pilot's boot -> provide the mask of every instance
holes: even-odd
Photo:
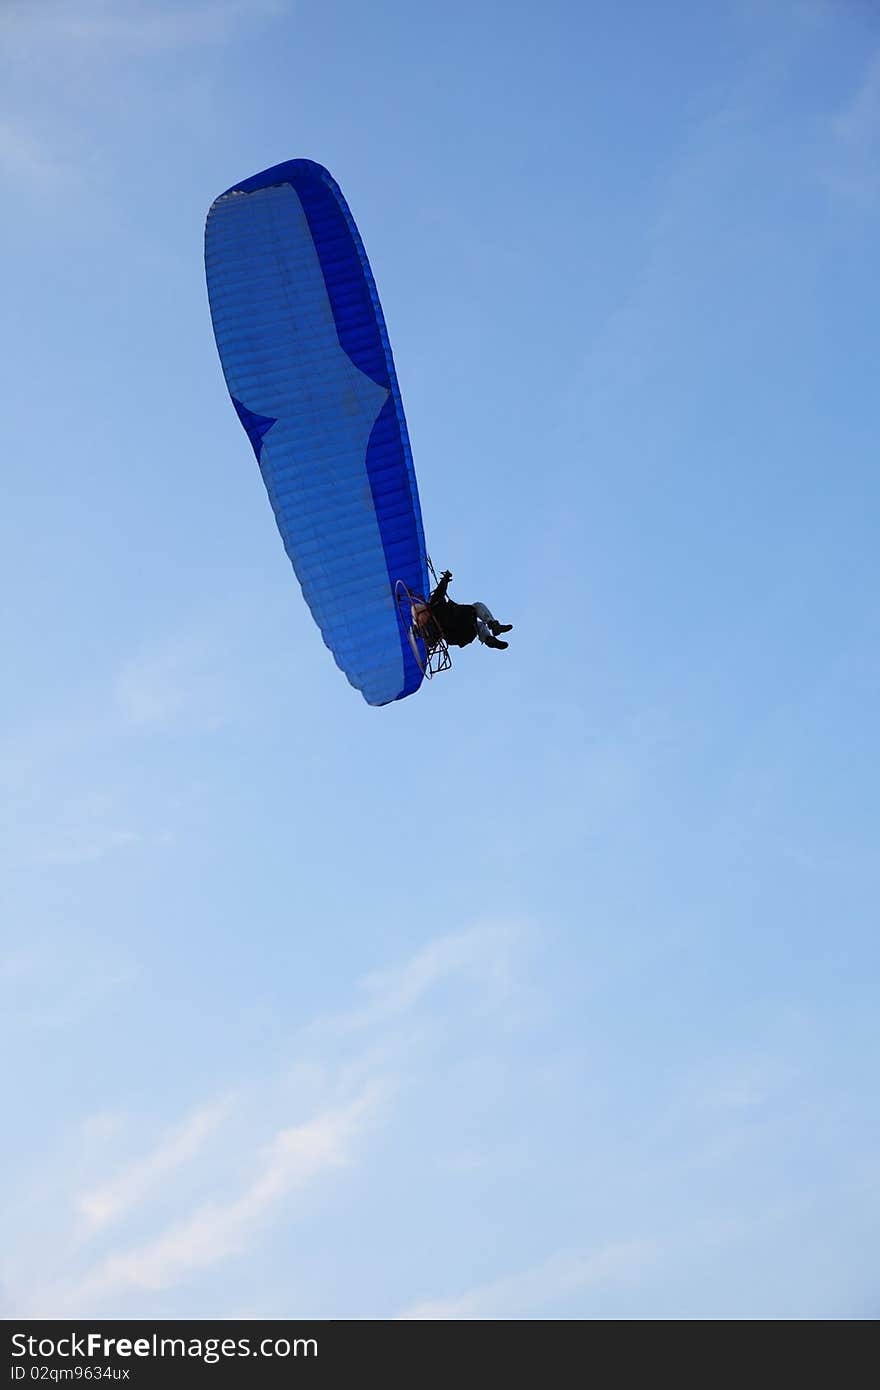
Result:
[[[498,636],[501,633],[512,631],[513,625],[511,624],[503,624],[494,619],[489,625],[494,636]]]
[[[491,635],[483,639],[484,645],[497,649],[507,649],[509,645],[506,641],[501,640],[494,636]]]

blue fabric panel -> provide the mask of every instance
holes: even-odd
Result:
[[[341,201],[341,193],[314,176],[298,175],[291,180],[300,197],[320,259],[341,345],[357,366],[379,384],[388,388],[393,370],[390,348],[386,351],[379,325],[382,316],[368,263],[350,213],[347,221],[345,215],[348,209]]]
[[[263,437],[269,428],[277,422],[274,418],[261,416],[250,410],[233,396],[232,401],[240,420],[250,440],[258,461],[261,454]]]
[[[206,231],[206,265],[213,323],[224,372],[237,411],[257,455],[284,543],[314,616],[338,664],[370,704],[383,704],[416,691],[422,678],[398,617],[392,589],[397,578],[424,594],[428,586],[424,539],[414,469],[390,346],[372,275],[356,228],[341,193],[327,171],[310,161],[289,161],[231,188],[212,205]]]

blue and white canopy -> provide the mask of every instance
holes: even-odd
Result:
[[[357,228],[340,189],[325,168],[305,159],[277,165],[230,188],[213,203],[207,218],[205,256],[209,298],[217,347],[232,401],[254,449],[286,549],[312,613],[340,669],[371,705],[382,705],[415,692],[423,679],[397,613],[393,586],[398,579],[423,595],[428,587],[425,543],[413,463],[390,345],[373,277]]]

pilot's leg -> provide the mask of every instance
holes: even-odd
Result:
[[[480,634],[480,627],[482,623],[493,636],[497,637],[500,633],[512,630],[512,624],[502,624],[496,620],[486,605],[476,601],[473,605],[477,618],[478,634],[482,642],[486,639]]]

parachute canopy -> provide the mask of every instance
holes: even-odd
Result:
[[[213,203],[207,218],[205,256],[209,299],[217,347],[233,404],[253,447],[285,547],[311,611],[339,667],[370,704],[378,706],[414,693],[423,678],[398,615],[393,591],[397,580],[423,595],[428,589],[425,543],[413,463],[390,345],[372,273],[357,229],[343,195],[326,169],[308,160],[294,160],[273,167],[230,188]]]

